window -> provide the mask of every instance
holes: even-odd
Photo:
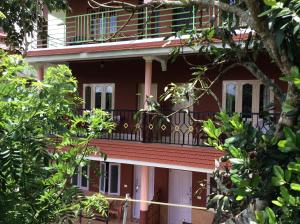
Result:
[[[120,164],[104,162],[101,162],[100,165],[100,171],[101,175],[99,179],[100,185],[99,183],[100,192],[115,195],[119,195],[120,193]]]
[[[173,31],[176,32],[177,32],[184,28],[188,29],[192,29],[193,13],[193,7],[186,7],[184,8],[175,8],[173,11]]]
[[[77,186],[85,190],[89,189],[88,188],[88,183],[89,167],[87,166],[82,166],[84,167],[79,167],[77,171],[73,176],[71,180],[71,182],[72,184]]]
[[[259,113],[265,110],[270,103],[274,101],[274,95],[272,91],[268,88],[263,85],[259,80],[235,80],[231,81],[223,81],[223,100],[222,98],[224,110],[228,113],[237,112],[243,114],[243,117],[248,117],[252,113]]]
[[[84,107],[84,109],[90,110],[94,108],[99,108],[105,110],[112,110],[114,107],[114,84],[84,84],[83,87],[83,97],[85,102]]]
[[[93,10],[91,16],[91,28],[90,28],[92,36],[95,39],[101,39],[105,36],[103,35],[114,33],[117,31],[117,16],[115,11],[109,11],[105,9],[100,9],[102,10],[96,10],[98,11]]]

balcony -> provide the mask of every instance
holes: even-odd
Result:
[[[204,132],[199,122],[195,122],[184,112],[179,112],[169,117],[169,122],[156,115],[150,114],[143,112],[139,113],[135,110],[112,110],[111,113],[113,120],[116,124],[115,130],[110,134],[104,133],[98,138],[105,139],[116,140],[133,141],[147,143],[173,144],[177,145],[204,146],[207,139],[207,135]],[[255,127],[264,132],[266,132],[270,129],[272,121],[278,120],[280,114],[276,113],[271,115],[271,122],[270,120],[263,119],[259,113],[253,113],[249,114],[241,114],[241,117],[246,121],[250,123]],[[215,112],[190,112],[194,119],[201,120],[214,119]],[[171,111],[165,113],[170,115]]]
[[[219,17],[213,20],[212,19],[217,9],[212,7],[192,7],[185,8],[170,8],[152,9],[146,8],[138,12],[133,13],[123,10],[105,10],[91,11],[91,13],[72,16],[53,16],[49,15],[48,19],[42,27],[41,25],[35,42],[30,46],[33,48],[57,48],[78,45],[95,44],[100,43],[150,39],[157,38],[164,38],[174,35],[179,31],[183,29],[192,30],[199,30],[211,27],[211,21],[219,25]]]

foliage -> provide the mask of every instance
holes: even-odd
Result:
[[[70,185],[70,179],[76,171],[78,167],[87,164],[85,157],[90,153],[99,151],[96,147],[89,146],[89,141],[96,135],[111,131],[113,127],[110,116],[105,112],[98,110],[87,112],[82,115],[74,113],[80,104],[80,100],[77,95],[77,81],[73,78],[69,69],[64,65],[48,68],[43,82],[36,81],[33,76],[33,69],[19,56],[6,54],[1,51],[0,56],[0,190],[0,223],[56,223],[69,222],[74,219],[80,210],[86,205],[91,204],[92,199],[103,202],[99,205],[108,206],[103,197],[97,197],[86,199],[79,188]]]
[[[47,8],[50,12],[56,10],[65,10],[68,8],[68,4],[67,0],[28,0],[24,1],[16,0],[6,0],[4,1],[0,1],[0,12],[5,16],[4,19],[0,20],[0,26],[3,27],[4,32],[7,34],[6,43],[13,49],[18,49],[22,50],[26,41],[30,37],[34,38],[34,32],[45,23],[45,20],[43,11]]]
[[[249,204],[254,206],[263,205],[261,212],[256,206],[256,218],[258,222],[262,224],[269,223],[296,223],[300,222],[300,213],[299,209],[300,201],[300,161],[299,157],[300,141],[300,137],[299,124],[292,128],[284,128],[284,138],[280,140],[274,135],[275,127],[274,119],[270,114],[265,118],[270,120],[268,130],[260,130],[253,128],[252,123],[244,122],[239,114],[234,114],[232,117],[222,112],[216,116],[217,121],[215,124],[210,120],[204,122],[203,128],[209,137],[208,145],[224,151],[225,155],[220,160],[220,167],[216,171],[214,175],[216,181],[218,185],[218,191],[212,195],[208,207],[213,207],[217,209],[218,213],[216,222],[219,222],[224,214],[231,218],[235,215],[248,208]]]

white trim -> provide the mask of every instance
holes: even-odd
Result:
[[[90,176],[89,174],[90,168],[88,164],[86,165],[87,167],[87,186],[85,187],[84,188],[81,184],[82,173],[82,169],[81,165],[79,168],[78,166],[77,173],[77,185],[75,185],[84,190],[88,190],[89,188],[89,176]],[[73,184],[73,176],[71,179],[71,184]]]
[[[104,193],[105,193],[106,184],[106,180],[105,179],[107,178],[106,175],[107,172],[106,167],[106,163],[104,162],[100,162],[100,170],[99,185],[99,192]],[[101,190],[101,180],[102,176],[100,175],[105,175],[104,177],[104,191]],[[102,172],[101,166],[104,165],[104,172]]]
[[[168,56],[173,47],[167,47],[167,43],[162,46],[158,48],[140,49],[117,50],[113,51],[108,51],[88,53],[84,52],[80,53],[67,54],[57,55],[52,55],[50,52],[49,55],[43,56],[36,56],[26,57],[25,60],[30,63],[47,62],[57,62],[74,61],[87,60],[106,59],[129,58],[143,57],[147,55],[150,56]],[[194,49],[187,47],[183,47],[181,53],[187,54],[196,53],[199,51],[200,46]],[[79,45],[75,47],[82,48],[88,48],[92,45]],[[221,43],[213,44],[218,47],[222,47]],[[41,51],[43,49],[37,49],[37,51]],[[120,42],[115,42],[121,45]],[[44,50],[49,50],[48,48]]]
[[[120,195],[120,180],[121,174],[121,170],[120,166],[121,167],[119,163],[109,163],[108,181],[108,194],[113,195]],[[112,193],[110,190],[111,184],[111,177],[110,179],[111,173],[111,166],[117,166],[118,168],[118,184],[117,191],[116,193]]]
[[[181,170],[192,171],[206,173],[211,173],[215,170],[213,169],[201,168],[195,167],[185,166],[169,164],[165,164],[152,162],[148,162],[135,160],[121,159],[109,158],[109,157],[104,161],[110,162],[126,164],[135,165],[145,166],[163,168],[174,169]],[[101,157],[95,156],[88,156],[87,159],[97,161],[103,161],[105,160]]]
[[[206,203],[208,203],[209,199],[209,197],[207,197],[211,194],[210,189],[211,188],[210,183],[210,179],[212,175],[208,173],[207,174],[207,179],[206,186],[207,184],[206,195]]]

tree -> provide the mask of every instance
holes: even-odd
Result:
[[[87,165],[85,157],[93,152],[102,153],[97,149],[89,144],[91,139],[104,132],[110,132],[114,126],[109,115],[101,110],[95,110],[81,114],[76,113],[81,102],[77,94],[77,81],[73,78],[69,69],[63,65],[49,68],[46,73],[44,81],[36,81],[33,76],[33,70],[21,57],[0,52],[0,160],[0,223],[68,223],[73,222],[81,211],[86,212],[96,211],[105,215],[108,204],[104,197],[99,195],[86,198],[80,189],[70,184],[71,177],[77,172],[77,167]],[[92,202],[97,200],[97,206]]]
[[[265,118],[269,121],[270,129],[266,133],[255,129],[248,123],[243,121],[238,115],[229,116],[224,113],[218,114],[216,124],[210,120],[203,123],[203,129],[210,136],[207,144],[225,152],[225,156],[220,161],[226,164],[216,171],[214,175],[219,187],[218,192],[212,196],[209,206],[216,208],[218,215],[215,222],[221,222],[222,218],[232,223],[247,223],[256,221],[260,223],[298,223],[300,219],[299,214],[300,191],[299,178],[299,147],[300,137],[299,133],[300,91],[299,85],[300,75],[299,71],[300,33],[300,0],[266,0],[262,1],[244,0],[223,0],[212,2],[221,10],[223,23],[221,27],[212,20],[212,27],[201,31],[194,30],[190,31],[182,30],[176,34],[180,39],[183,34],[190,33],[190,39],[181,41],[186,45],[193,47],[199,47],[200,53],[210,57],[211,62],[205,66],[191,65],[195,68],[193,80],[185,87],[172,84],[168,86],[162,98],[176,103],[191,97],[196,102],[205,95],[211,95],[219,101],[210,89],[215,82],[230,69],[236,66],[243,66],[248,70],[267,87],[271,87],[280,105],[282,111],[278,122],[266,111]],[[212,1],[200,0],[176,1],[169,0],[155,1],[138,5],[116,1],[104,3],[94,0],[88,0],[94,7],[125,8],[134,12],[143,8],[155,9],[166,6],[210,6]],[[266,54],[275,63],[282,73],[282,79],[286,81],[288,87],[285,95],[256,64],[257,55],[262,53]],[[250,32],[237,42],[236,30],[241,27],[239,22],[246,23]],[[210,80],[206,75],[209,70],[219,68],[220,73],[214,80]],[[159,104],[149,99],[151,113],[159,113]],[[222,40],[222,47],[217,47],[213,44],[215,37]],[[180,48],[175,48],[172,53],[176,56],[181,53]],[[181,109],[186,109],[193,104]],[[195,93],[190,96],[191,91]],[[230,166],[226,166],[229,161]]]
[[[0,14],[5,18],[1,20],[1,15],[0,18],[0,25],[4,31],[7,35],[6,42],[11,50],[17,50],[26,53],[27,48],[30,43],[30,40],[36,41],[35,33],[38,29],[42,29],[45,25],[46,19],[44,14],[45,10],[49,10],[50,12],[54,10],[68,10],[68,4],[67,0],[27,0],[25,1],[15,0],[0,1]]]

